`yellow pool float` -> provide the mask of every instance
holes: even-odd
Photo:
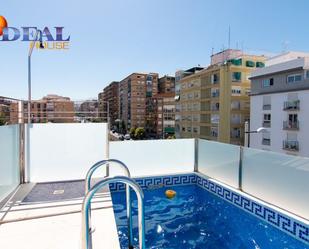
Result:
[[[165,194],[168,199],[171,199],[175,197],[176,195],[176,191],[172,190],[167,190],[166,189]]]

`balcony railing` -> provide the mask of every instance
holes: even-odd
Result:
[[[271,127],[271,121],[264,121],[262,124],[262,126],[267,128]]]
[[[271,104],[264,104],[263,106],[263,110],[271,110]]]
[[[299,110],[300,108],[300,101],[298,100],[294,101],[288,101],[284,102],[284,106],[283,109],[287,111],[290,110]]]
[[[295,151],[299,151],[299,143],[298,141],[284,140],[283,143],[283,149],[286,150]]]
[[[271,145],[271,139],[265,138],[262,139],[262,144],[265,145]]]
[[[292,121],[294,122],[288,121],[283,121],[283,129],[286,130],[299,130],[299,121]]]
[[[212,92],[211,95],[213,98],[218,97],[219,97],[220,93],[218,92]]]

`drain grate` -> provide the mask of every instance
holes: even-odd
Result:
[[[55,190],[53,191],[53,195],[59,195],[64,194],[64,189],[59,189],[61,190]]]

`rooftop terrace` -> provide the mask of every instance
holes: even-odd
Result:
[[[64,248],[82,248],[81,236],[82,222],[81,208],[85,193],[85,176],[91,166],[102,159],[113,158],[121,160],[129,169],[133,177],[147,195],[147,191],[164,187],[174,188],[181,185],[192,184],[202,187],[216,196],[264,222],[302,243],[303,247],[292,248],[307,248],[309,241],[309,198],[307,192],[309,185],[309,159],[247,148],[199,139],[156,140],[113,142],[107,141],[107,125],[103,123],[83,123],[81,124],[50,124],[12,125],[0,127],[0,248],[27,248],[31,249]],[[119,239],[121,235],[118,229],[117,209],[119,205],[112,200],[113,192],[123,189],[120,184],[112,184],[100,191],[91,202],[92,242],[94,248],[124,248]],[[92,182],[92,187],[106,177],[107,171],[103,168],[95,172]],[[109,176],[124,175],[120,169],[110,164]],[[133,203],[134,213],[138,205]],[[146,227],[151,225],[146,222]]]

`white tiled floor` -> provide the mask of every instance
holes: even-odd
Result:
[[[42,203],[33,203],[20,205],[20,201],[27,191],[26,185],[25,188],[22,187],[11,201],[10,205],[1,210],[0,217],[0,248],[15,249],[74,249],[81,248],[81,212],[80,214],[82,198],[72,200]],[[91,222],[92,220],[94,230],[93,235],[93,248],[120,249],[119,243],[114,215],[113,211],[111,198],[108,192],[100,195],[93,200]]]

